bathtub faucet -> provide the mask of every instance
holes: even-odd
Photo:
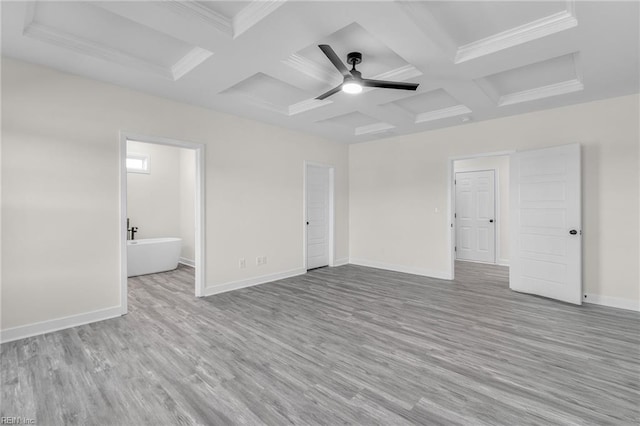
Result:
[[[135,233],[138,232],[138,227],[130,227],[130,221],[128,217],[127,220],[127,239],[130,240],[134,240],[135,238]]]

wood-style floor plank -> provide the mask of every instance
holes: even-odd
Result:
[[[636,425],[640,423],[640,313],[588,305],[578,307],[508,290],[508,268],[458,262],[454,282],[351,265],[313,270],[305,275],[200,299],[193,298],[194,270],[183,266],[172,272],[132,278],[129,283],[129,315],[1,345],[1,415],[34,418],[41,425],[284,425],[327,425],[350,424],[373,425],[530,425],[551,424]]]

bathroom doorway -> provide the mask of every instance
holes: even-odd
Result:
[[[121,297],[123,314],[128,313],[128,276],[151,274],[174,269],[177,261],[180,269],[194,267],[195,282],[194,297],[204,297],[205,279],[205,248],[204,237],[205,199],[204,190],[205,146],[201,144],[164,138],[122,133],[120,140],[120,154],[121,270]]]

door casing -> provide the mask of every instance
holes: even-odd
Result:
[[[128,312],[128,304],[127,300],[128,294],[127,259],[127,169],[126,165],[127,149],[127,140],[191,149],[195,151],[196,162],[195,197],[195,287],[195,297],[203,297],[206,284],[206,278],[205,209],[206,204],[205,193],[205,181],[206,153],[204,144],[153,136],[124,132],[120,132],[120,153],[119,157],[120,165],[120,250],[121,310],[122,316]]]
[[[447,215],[448,219],[447,226],[450,230],[447,234],[447,243],[449,255],[449,276],[451,280],[455,279],[455,244],[456,240],[455,227],[455,220],[454,216],[455,210],[455,188],[454,184],[455,176],[455,172],[454,161],[459,160],[472,159],[476,158],[487,157],[511,155],[516,150],[501,151],[482,153],[472,154],[460,156],[449,157],[448,161],[447,184],[448,201],[447,210]],[[496,258],[500,259],[499,242],[499,233],[497,230],[496,235]],[[497,216],[498,226],[499,230],[499,219]],[[497,203],[498,198],[495,199]]]
[[[328,169],[329,175],[329,233],[329,266],[332,267],[335,265],[335,166],[328,164],[305,160],[303,163],[303,207],[302,226],[303,244],[302,252],[303,258],[303,269],[307,270],[307,187],[307,174],[309,166],[319,167]]]

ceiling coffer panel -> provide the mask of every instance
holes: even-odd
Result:
[[[341,115],[320,121],[317,123],[340,127],[349,131],[356,136],[368,134],[377,133],[388,131],[396,127],[388,123],[382,122],[375,118],[357,111],[347,114]]]
[[[506,31],[555,14],[567,10],[567,1],[510,2],[464,1],[431,1],[424,4],[435,18],[446,28],[449,35],[459,47]]]
[[[477,81],[489,96],[500,106],[523,102],[579,91],[584,89],[579,70],[579,56],[576,52],[509,70],[487,76]]]
[[[424,33],[438,42],[456,64],[462,63],[571,29],[577,27],[578,21],[576,17],[574,0],[563,1],[519,1],[511,2],[499,1],[495,2],[487,1],[458,1],[402,2],[403,7],[416,23],[421,23]]]
[[[89,56],[146,72],[154,73],[173,80],[177,80],[209,58],[213,53],[105,10],[94,4],[82,2],[33,2],[27,5],[27,15],[25,20],[24,35],[61,48],[70,50]]]
[[[222,92],[224,94],[235,96],[242,96],[253,101],[253,104],[282,114],[289,115],[293,113],[290,107],[297,105],[311,98],[310,94],[281,80],[275,78],[263,73],[256,73]]]
[[[432,91],[420,94],[396,101],[392,102],[395,104],[413,114],[416,115],[420,113],[432,111],[457,105],[459,102],[443,89],[438,89]]]
[[[236,38],[249,30],[268,16],[284,4],[286,0],[222,1],[164,0],[159,3],[177,13],[195,19],[203,21],[230,38]]]
[[[468,107],[459,103],[456,99],[443,89],[438,89],[413,96],[389,103],[385,106],[391,106],[399,108],[406,113],[411,116],[415,123],[419,123],[437,120],[462,115],[466,115],[472,112]]]

